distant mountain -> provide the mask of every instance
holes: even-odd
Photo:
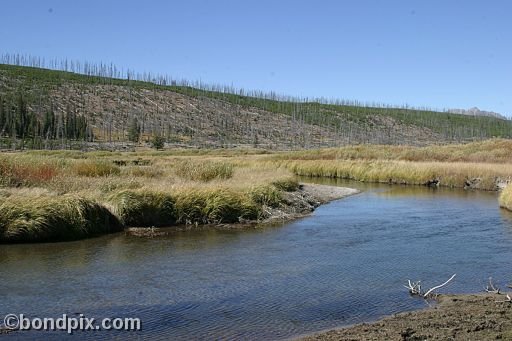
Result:
[[[484,116],[497,118],[502,119],[506,119],[508,118],[499,113],[494,112],[490,111],[485,111],[481,110],[477,107],[472,107],[474,108],[466,109],[449,109],[448,112],[458,114],[473,116]]]

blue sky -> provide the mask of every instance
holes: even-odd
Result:
[[[169,74],[177,78],[233,85],[250,89],[273,90],[283,94],[312,97],[341,98],[439,108],[467,108],[473,106],[512,115],[512,1],[455,1],[457,0],[401,1],[354,0],[350,1],[266,1],[201,1],[197,0],[177,1],[109,1],[7,0],[2,3],[0,15],[0,53],[17,53],[100,62],[112,62],[120,67]]]

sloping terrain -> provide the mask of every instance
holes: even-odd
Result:
[[[324,147],[360,143],[424,145],[443,142],[462,142],[498,136],[508,138],[512,132],[512,125],[510,121],[492,117],[475,117],[446,113],[406,109],[362,107],[350,105],[299,102],[243,96],[230,93],[202,90],[186,86],[167,86],[146,82],[84,75],[67,72],[1,64],[0,69],[0,132],[4,148],[12,146],[14,140],[38,140],[32,144],[40,148],[48,146],[39,140],[82,140],[112,145],[134,141],[133,130],[137,130],[137,137],[141,143],[148,142],[152,135],[162,135],[168,144],[175,146],[214,147],[231,147],[246,146],[271,149],[291,149]]]

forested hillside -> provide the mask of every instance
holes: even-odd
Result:
[[[247,146],[259,148],[286,149],[313,148],[363,143],[423,145],[442,142],[462,142],[497,137],[511,138],[512,134],[512,121],[492,117],[475,117],[450,113],[406,108],[393,108],[375,104],[370,106],[352,102],[299,99],[268,94],[173,80],[165,77],[146,74],[121,73],[111,65],[69,65],[54,67],[70,71],[53,70],[27,66],[0,64],[0,147],[5,149],[34,148],[122,148],[148,143],[153,136],[160,136],[171,146],[210,147],[228,147]]]

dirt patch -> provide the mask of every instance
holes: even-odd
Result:
[[[312,184],[302,184],[302,190],[310,195],[314,198],[321,203],[325,203],[331,201],[343,198],[360,192],[359,190],[350,188],[333,186],[326,185]]]
[[[505,295],[485,294],[477,294],[475,295],[443,295],[438,297],[438,304],[430,308],[418,311],[397,314],[369,324],[365,323],[342,329],[339,329],[308,336],[300,340],[318,340],[399,340],[403,341],[424,340],[494,340],[499,339],[512,340],[512,303],[506,302],[498,302],[505,300]]]

